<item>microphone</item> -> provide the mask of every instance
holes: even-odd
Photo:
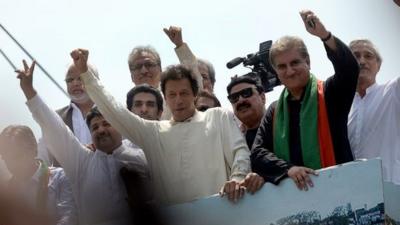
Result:
[[[232,68],[236,66],[244,61],[244,58],[238,57],[237,57],[233,59],[226,64],[227,68],[231,69]]]

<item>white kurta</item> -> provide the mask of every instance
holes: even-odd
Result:
[[[73,132],[74,134],[82,144],[90,144],[92,143],[91,136],[89,129],[86,124],[86,120],[82,114],[82,113],[78,107],[75,103],[71,102],[69,107],[73,108],[72,109],[72,116]],[[48,165],[52,165],[54,162],[54,158],[50,157],[48,147],[41,137],[38,142],[38,153],[37,158],[38,158],[47,163]]]
[[[83,145],[79,141],[64,123],[61,118],[44,103],[38,95],[29,100],[27,104],[34,118],[41,127],[44,139],[48,145],[51,152],[60,163],[64,169],[66,174],[70,181],[78,210],[79,224],[105,224],[109,225],[118,224],[130,224],[129,206],[126,200],[127,196],[124,184],[119,174],[120,168],[124,166],[136,170],[141,173],[146,174],[146,166],[141,157],[138,153],[123,144],[112,152],[112,154],[107,154],[99,150],[94,152],[88,149]]]
[[[217,193],[226,181],[230,179],[242,180],[250,170],[249,150],[243,137],[231,113],[220,108],[211,109],[204,112],[196,112],[190,120],[184,122],[162,121],[150,121],[142,119],[128,111],[122,104],[117,103],[113,97],[107,93],[97,79],[89,71],[81,75],[87,92],[105,117],[123,136],[129,139],[143,149],[147,158],[156,193],[156,197],[161,203],[169,204],[185,202]]]
[[[356,92],[351,110],[349,114],[348,127],[348,133],[351,146],[355,159],[381,157],[382,161],[384,180],[393,182],[400,185],[400,77],[399,77],[383,85],[374,84],[366,90],[366,95],[362,98]]]

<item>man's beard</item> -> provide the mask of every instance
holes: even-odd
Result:
[[[72,102],[76,103],[81,104],[88,102],[90,99],[90,98],[86,92],[83,93],[78,95],[71,95],[71,94],[69,95]]]

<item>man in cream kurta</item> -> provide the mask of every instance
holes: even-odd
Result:
[[[107,120],[125,137],[144,149],[154,186],[156,199],[165,204],[172,204],[185,202],[217,193],[228,181],[237,183],[245,178],[246,174],[250,172],[249,150],[243,137],[233,118],[232,114],[222,109],[214,109],[203,112],[193,111],[194,113],[183,121],[177,122],[173,119],[162,121],[150,121],[142,119],[128,111],[122,104],[117,103],[113,97],[104,90],[104,88],[86,67],[88,51],[80,49],[71,53],[76,65],[80,66],[82,72],[87,71],[80,75],[88,94],[94,101]],[[173,118],[175,116],[172,109]]]

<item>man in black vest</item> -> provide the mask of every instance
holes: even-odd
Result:
[[[79,74],[74,65],[70,65],[68,69],[65,77],[65,81],[67,86],[67,91],[71,100],[70,104],[60,109],[56,110],[65,123],[75,135],[81,143],[86,144],[91,144],[92,142],[90,132],[86,124],[85,119],[86,115],[91,109],[94,105],[93,101],[89,97],[86,92],[80,79]],[[43,160],[54,166],[60,166],[53,156],[48,151],[45,143],[40,138],[39,143],[39,148],[38,157]],[[96,70],[92,67],[90,68],[97,74]]]

